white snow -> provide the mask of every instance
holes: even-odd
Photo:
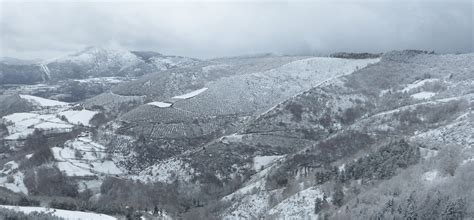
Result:
[[[7,128],[10,135],[4,138],[6,140],[13,140],[25,138],[29,135],[33,133],[36,128],[43,130],[47,133],[56,133],[67,132],[73,129],[73,125],[67,123],[61,120],[52,114],[25,113],[14,113],[3,117],[6,122]]]
[[[259,171],[260,171],[262,167],[265,168],[269,165],[273,163],[284,156],[285,155],[274,155],[272,156],[257,156],[253,158],[253,166],[254,170]]]
[[[345,171],[345,168],[346,164],[342,164],[342,165],[338,167],[339,172]]]
[[[427,159],[431,158],[437,155],[439,151],[425,148],[421,148],[420,146],[419,150],[420,148],[420,154],[422,158]]]
[[[424,181],[433,182],[438,176],[439,175],[437,170],[432,170],[434,171],[429,171],[423,174],[422,177],[422,178]]]
[[[14,161],[10,161],[8,162],[3,165],[3,169],[1,171],[0,169],[0,173],[4,174],[8,174],[10,173],[19,167],[18,163],[17,163]]]
[[[229,66],[228,64],[212,64],[214,65],[210,65],[202,67],[202,71],[205,73],[209,73],[210,71],[217,70],[225,68]]]
[[[39,116],[37,115],[39,114],[31,113],[15,113],[2,117],[8,121],[12,121],[10,122],[15,123],[22,121],[32,118]]]
[[[97,67],[95,68],[105,68],[114,65],[126,67],[130,66],[140,61],[137,56],[136,56],[127,50],[118,46],[111,45],[106,47],[89,47],[80,52],[63,57],[52,60],[50,62],[54,61],[61,62],[72,62],[81,64],[85,64],[94,63]]]
[[[436,95],[436,93],[423,91],[423,92],[416,93],[411,95],[412,98],[419,99],[428,99]]]
[[[66,111],[60,112],[59,115],[62,116],[66,117],[67,121],[74,124],[81,124],[85,126],[90,126],[89,122],[98,112],[86,110],[68,110]]]
[[[122,174],[122,171],[116,166],[114,162],[106,158],[105,147],[93,141],[88,137],[80,137],[73,140],[67,141],[64,148],[58,147],[53,147],[52,150],[54,157],[57,161],[56,166],[68,176],[79,176],[112,175]],[[80,152],[81,157],[76,157],[76,152]]]
[[[40,65],[42,69],[46,75],[49,80],[50,78],[50,72],[49,68],[48,68],[46,63],[40,63]]]
[[[172,104],[170,103],[156,101],[154,102],[147,103],[147,105],[158,106],[156,107],[163,108],[167,108],[172,106]]]
[[[12,161],[8,162],[9,166],[4,168],[0,173],[5,175],[6,176],[0,175],[0,186],[8,189],[14,192],[27,194],[29,192],[28,191],[23,181],[24,177],[23,173],[17,170],[18,166],[17,162]],[[11,183],[8,179],[9,175],[13,180]]]
[[[28,214],[32,212],[42,212],[51,214],[58,217],[64,218],[70,220],[83,220],[87,219],[93,220],[91,219],[110,220],[115,220],[116,218],[108,215],[89,212],[75,211],[66,210],[50,208],[42,207],[36,207],[16,206],[0,205],[0,207]]]
[[[220,138],[220,141],[225,144],[233,143],[234,142],[241,142],[243,137],[245,136],[237,134],[236,134],[232,134],[230,135],[224,136]]]
[[[265,211],[269,208],[269,200],[270,194],[265,192],[249,195],[245,197],[239,202],[233,202],[231,207],[224,212],[221,219],[227,220],[242,219],[263,219],[263,215]]]
[[[194,97],[207,90],[209,88],[201,88],[203,89],[199,89],[182,95],[171,97],[174,99],[188,99]]]
[[[462,146],[466,149],[470,148],[470,146],[474,146],[474,130],[472,124],[472,110],[467,109],[465,114],[463,114],[453,121],[449,123],[442,126],[427,130],[427,131],[419,133],[409,139],[413,141],[421,143],[428,143],[434,147],[442,147],[448,144],[453,144],[457,145]]]
[[[195,170],[187,163],[179,159],[171,158],[166,160],[152,166],[139,173],[139,175],[131,178],[147,181],[152,180],[158,182],[168,183],[172,183],[176,179],[181,181],[186,182],[190,181],[195,174]]]
[[[381,97],[391,92],[391,90],[389,89],[384,89],[386,90],[381,90],[379,96],[380,97]]]
[[[73,80],[76,81],[80,83],[100,83],[115,84],[130,80],[132,79],[128,77],[92,77],[94,78],[78,79]]]
[[[323,192],[318,188],[312,187],[299,192],[292,196],[284,200],[274,207],[268,211],[268,214],[273,215],[277,215],[278,219],[317,219],[317,215],[314,214],[315,200],[317,198],[323,198]]]
[[[425,80],[420,80],[413,83],[409,84],[403,89],[402,88],[401,92],[408,92],[413,89],[423,86],[425,83],[438,81],[440,79],[423,79]]]
[[[468,158],[470,159],[466,159],[461,162],[461,165],[464,165],[468,163],[474,162],[474,158]]]
[[[68,162],[57,162],[56,164],[57,168],[63,172],[68,176],[94,176],[94,174],[87,168],[82,167],[78,167],[77,164],[75,164]],[[87,164],[81,163],[81,165],[86,166],[87,166]]]
[[[47,99],[35,96],[27,95],[20,95],[21,98],[26,100],[34,104],[44,107],[61,106],[65,106],[69,105],[68,103],[64,102],[57,101],[55,100]]]

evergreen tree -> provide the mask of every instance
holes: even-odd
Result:
[[[409,220],[414,220],[418,219],[417,208],[415,198],[415,192],[412,192],[408,199],[407,200],[406,207],[404,211],[404,219]]]
[[[453,201],[448,203],[442,215],[442,219],[449,220],[457,220],[464,219],[464,218],[466,214],[466,205],[464,200],[463,199],[459,199],[455,201]]]
[[[323,200],[322,199],[318,197],[317,199],[316,197],[315,204],[314,213],[317,214],[322,210],[323,202]]]
[[[332,201],[333,204],[339,207],[341,207],[343,205],[344,195],[341,184],[335,184],[333,196]]]

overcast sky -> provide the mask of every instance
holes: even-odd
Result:
[[[25,2],[0,0],[1,55],[22,58],[51,58],[79,50],[87,46],[108,46],[127,48],[133,50],[150,50],[163,53],[203,58],[267,52],[286,54],[328,53],[337,51],[376,52],[407,48],[433,50],[442,53],[473,52],[473,4],[471,0],[340,0],[288,1],[198,1],[160,2],[102,1],[43,1]]]

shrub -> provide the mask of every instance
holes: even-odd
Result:
[[[26,172],[24,179],[24,185],[28,188],[28,192],[32,195],[60,196],[64,196],[75,197],[78,195],[78,186],[66,177],[56,168],[43,166],[36,169],[30,170]]]
[[[289,103],[285,108],[292,114],[293,118],[292,118],[293,120],[298,122],[302,120],[302,117],[303,109],[302,105],[295,103]]]

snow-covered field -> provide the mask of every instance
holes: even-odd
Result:
[[[14,161],[9,161],[3,165],[3,169],[1,171],[0,169],[0,174],[4,174],[0,176],[0,186],[8,189],[14,192],[27,194],[28,191],[26,187],[23,182],[24,176],[24,174],[18,170],[19,164]]]
[[[64,148],[58,147],[53,147],[52,150],[54,157],[57,161],[56,166],[68,176],[84,176],[107,175],[115,175],[122,174],[122,171],[116,166],[112,160],[108,159],[105,151],[105,147],[91,140],[90,137],[80,137],[73,140],[67,141]]]
[[[156,106],[160,108],[165,108],[170,107],[173,105],[170,103],[156,101],[154,102],[146,103],[149,105]]]
[[[284,156],[285,155],[276,155],[272,156],[257,156],[253,158],[254,166],[253,165],[254,170],[259,171],[263,169],[261,168],[266,168],[268,165],[273,163]]]
[[[53,133],[62,133],[69,132],[73,129],[74,125],[79,125],[90,126],[89,122],[97,112],[86,110],[72,110],[71,104],[48,99],[27,95],[21,95],[19,96],[31,102],[39,108],[39,110],[28,112],[15,113],[2,117],[6,124],[9,135],[3,139],[8,140],[14,140],[23,139],[34,132],[37,129],[41,130],[48,134]],[[62,120],[63,116],[66,120]]]
[[[34,113],[16,113],[2,117],[6,122],[7,128],[10,136],[5,137],[5,140],[11,140],[22,139],[33,133],[36,128],[44,131],[48,133],[59,133],[72,131],[73,125],[61,120],[53,114],[46,114]]]
[[[415,99],[428,99],[436,95],[436,93],[423,91],[423,92],[416,93],[410,96],[413,97]]]
[[[9,209],[27,214],[34,212],[42,212],[47,213],[52,215],[70,220],[116,220],[117,218],[108,215],[89,212],[74,211],[58,209],[41,207],[14,206],[2,205],[0,205],[0,207],[4,208]]]
[[[185,94],[172,97],[174,99],[188,99],[196,96],[207,90],[209,88],[202,88],[197,90],[196,90]]]
[[[89,126],[90,125],[89,123],[92,118],[98,113],[94,111],[84,110],[68,110],[59,113],[60,116],[64,116],[67,120],[68,122],[79,125],[80,124],[85,126]]]
[[[69,105],[68,103],[64,102],[57,101],[55,100],[47,99],[35,96],[27,95],[20,95],[21,98],[26,100],[32,103],[33,104],[44,107],[63,106],[65,106]]]

